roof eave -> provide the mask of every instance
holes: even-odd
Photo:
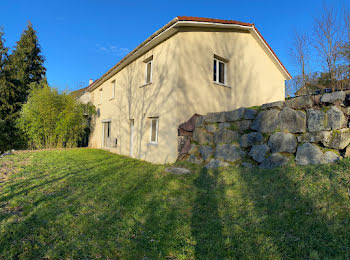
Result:
[[[99,86],[106,80],[113,76],[117,72],[145,53],[147,51],[152,48],[160,42],[165,40],[169,38],[176,33],[178,27],[189,26],[207,27],[226,28],[231,28],[244,29],[249,31],[262,42],[265,48],[270,54],[276,62],[280,67],[282,74],[285,76],[286,80],[293,79],[277,56],[257,29],[253,24],[234,21],[228,20],[222,20],[206,18],[196,18],[198,21],[194,21],[195,17],[190,17],[178,16],[171,21],[160,29],[155,32],[121,60],[97,80],[91,84],[87,90],[89,93],[95,89]]]

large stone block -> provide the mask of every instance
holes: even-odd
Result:
[[[201,144],[212,144],[213,142],[213,136],[209,133],[205,131],[206,130],[200,128],[196,128],[193,133],[193,140],[198,143]]]
[[[192,172],[191,171],[185,168],[177,167],[169,167],[165,169],[166,172],[178,175],[188,174]]]
[[[223,129],[216,131],[214,134],[214,142],[215,144],[226,143],[231,143],[234,141],[238,141],[239,139],[239,135],[237,132],[225,129]]]
[[[305,143],[303,144],[298,146],[297,152],[296,155],[296,163],[300,165],[316,164],[320,164],[323,163],[323,154],[320,148],[310,143]]]
[[[244,118],[245,108],[242,107],[232,111],[225,112],[226,117],[226,121],[229,122],[231,122],[243,119]]]
[[[307,121],[308,131],[313,132],[319,131],[330,130],[330,129],[327,125],[326,115],[324,111],[313,109],[308,109],[307,112]]]
[[[273,153],[268,157],[260,164],[260,168],[266,169],[270,169],[278,167],[281,167],[287,164],[289,160],[288,158],[282,155],[277,153]]]
[[[226,122],[222,123],[219,123],[219,129],[226,129],[231,127],[231,124]]]
[[[224,122],[226,121],[225,114],[225,112],[217,112],[213,113],[209,113],[203,117],[205,117],[205,122],[213,123],[218,122],[216,123]]]
[[[265,156],[270,149],[266,144],[261,144],[259,145],[253,145],[249,153],[249,156],[253,158],[256,161],[260,163],[265,159]]]
[[[233,124],[235,128],[236,129],[241,132],[243,132],[249,129],[251,124],[251,121],[249,120],[239,120],[241,121],[237,121],[231,124]]]
[[[331,137],[332,132],[328,131],[319,131],[321,132],[317,132],[313,133],[315,138],[315,142],[320,142],[324,144],[329,142],[329,141]]]
[[[340,129],[346,126],[346,122],[344,114],[341,109],[340,109],[336,106],[332,106],[327,112],[327,128],[334,129],[332,130],[339,129]]]
[[[279,117],[279,122],[281,130],[286,130],[292,133],[301,133],[306,132],[306,113],[301,111],[294,110],[288,107],[284,107],[282,111],[280,112]]]
[[[214,132],[217,130],[217,126],[214,124],[208,124],[210,125],[205,125],[205,129],[209,132],[213,133]]]
[[[335,153],[331,151],[327,151],[327,153],[326,151],[323,158],[324,162],[322,163],[333,163],[338,161],[339,159],[340,161],[340,156]]]
[[[332,131],[320,131],[318,132],[307,132],[298,136],[297,139],[299,143],[313,143],[317,142],[326,143],[328,142],[331,136]]]
[[[338,91],[331,93],[327,93],[323,94],[322,99],[321,97],[321,102],[326,103],[334,103],[338,101],[342,102],[344,101],[346,97],[346,93],[343,91]]]
[[[272,109],[282,109],[284,105],[284,102],[282,101],[277,101],[275,102],[274,102],[263,104],[261,108],[263,109],[261,110]]]
[[[280,111],[275,109],[270,109],[272,110],[268,110],[260,112],[252,123],[250,127],[250,128],[259,132],[268,133],[270,133],[274,131],[278,128],[278,124],[279,120],[278,119]]]
[[[350,146],[346,147],[346,148],[344,156],[346,158],[350,157]]]
[[[214,157],[217,159],[221,159],[227,161],[234,162],[242,158],[245,154],[240,148],[240,147],[234,144],[222,144],[216,146],[216,150],[214,154]]]
[[[338,150],[341,150],[348,146],[350,142],[350,129],[346,128],[342,129],[333,131],[328,134],[326,139],[322,142],[325,147],[326,145],[326,147]]]
[[[196,118],[196,120],[195,127],[198,128],[202,126],[203,126],[205,119],[205,117],[204,116],[200,116]]]
[[[240,146],[244,148],[249,147],[253,145],[260,144],[263,142],[263,137],[261,133],[257,132],[250,132],[252,133],[245,134],[241,136],[240,142]]]
[[[315,133],[314,133],[307,132],[302,134],[297,137],[297,141],[300,143],[304,143],[309,142],[311,143],[316,142]]]
[[[203,163],[203,159],[199,158],[197,158],[193,153],[192,156],[191,154],[187,160],[188,162],[196,164],[201,164]]]
[[[200,146],[199,148],[199,152],[201,156],[204,159],[202,160],[206,160],[210,158],[213,154],[213,149],[209,146]]]
[[[297,141],[294,135],[290,133],[287,133],[279,132],[270,136],[268,143],[272,153],[284,152],[295,153],[297,145]]]
[[[311,108],[313,105],[313,101],[311,97],[312,96],[307,95],[305,96],[301,96],[289,99],[285,101],[285,106],[294,109],[300,109]]]
[[[206,164],[205,168],[210,169],[214,168],[225,167],[229,166],[229,163],[221,161],[222,160],[213,159],[211,160]]]
[[[247,120],[253,120],[255,117],[257,113],[258,112],[254,109],[245,109],[245,113],[244,118]]]
[[[247,168],[254,168],[256,167],[252,164],[248,162],[243,162],[239,165],[242,167]]]

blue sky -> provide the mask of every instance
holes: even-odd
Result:
[[[135,47],[149,36],[176,16],[195,16],[224,19],[229,19],[254,23],[289,71],[293,74],[294,69],[290,62],[289,51],[293,29],[311,31],[313,19],[322,4],[322,0],[270,0],[209,1],[205,0],[197,1],[186,0],[168,1],[146,1],[76,0],[46,1],[26,0],[1,0],[1,7],[0,26],[4,27],[6,43],[7,47],[13,47],[18,40],[28,20],[30,20],[38,34],[43,53],[46,58],[47,76],[49,84],[62,90],[67,89],[74,90],[87,85],[89,79],[97,79]],[[350,1],[334,1],[341,6],[350,6]]]

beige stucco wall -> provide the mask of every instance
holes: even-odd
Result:
[[[193,113],[204,114],[211,112],[227,111],[242,107],[248,107],[255,106],[270,102],[284,100],[285,96],[284,87],[285,78],[276,65],[250,33],[239,31],[226,30],[214,31],[210,29],[187,28],[186,31],[179,33],[179,39],[181,43],[181,56],[179,70],[178,98],[180,102],[178,108],[179,122],[182,118],[189,118]],[[213,59],[215,54],[229,61],[227,64],[227,87],[213,83]]]
[[[128,156],[130,152],[130,119],[134,119],[134,128],[133,157],[156,163],[173,163],[177,158],[177,128],[179,124],[189,119],[194,113],[205,114],[209,112],[226,111],[243,106],[248,107],[278,100],[284,100],[284,77],[278,68],[250,33],[244,32],[222,30],[218,32],[206,29],[187,28],[158,45],[117,73],[92,92],[91,100],[101,112],[100,118],[96,118],[95,127],[90,140],[90,147],[102,148],[102,120],[111,119],[111,145],[118,137],[118,147],[109,149]],[[227,87],[213,83],[213,60],[214,54],[229,60],[227,68]],[[149,117],[159,117],[159,124],[158,145],[150,145],[150,125]],[[152,84],[144,86],[145,78],[145,65],[143,61],[153,55]],[[112,90],[111,83],[114,79],[116,83],[116,99],[110,99]],[[103,101],[99,105],[99,92],[102,87]]]
[[[116,148],[108,148],[112,151],[129,156],[130,152],[130,119],[134,119],[133,157],[157,163],[167,163],[175,161],[177,156],[177,128],[175,119],[177,110],[175,88],[177,84],[176,80],[177,70],[178,45],[177,34],[173,37],[157,46],[133,62],[113,76],[92,92],[92,101],[95,106],[100,109],[100,117],[95,119],[95,123],[94,130],[91,136],[89,146],[98,148],[102,148],[102,120],[111,120],[111,138],[110,143],[114,144],[116,138],[118,138],[118,144]],[[149,117],[159,117],[158,145],[150,145],[150,122]],[[153,54],[152,80],[152,84],[145,85],[145,75],[146,67],[144,60],[148,59]],[[112,88],[111,83],[114,79],[116,82],[116,97],[112,99]],[[103,102],[99,104],[100,95],[99,92],[102,89]]]

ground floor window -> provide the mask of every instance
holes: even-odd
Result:
[[[108,122],[104,122],[102,123],[103,129],[103,147],[107,147],[110,146],[111,138],[110,139],[111,135],[111,121],[106,121]]]
[[[150,143],[158,143],[158,132],[159,118],[157,117],[152,117],[154,118],[150,118]]]

